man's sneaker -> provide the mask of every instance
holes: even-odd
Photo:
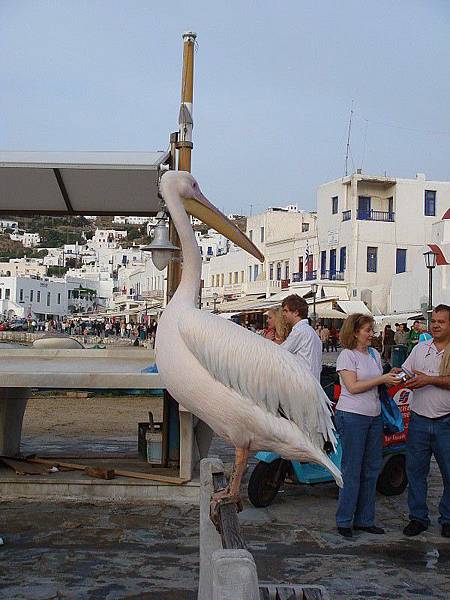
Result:
[[[356,531],[361,531],[373,534],[377,534],[380,535],[385,533],[385,531],[383,528],[379,527],[372,525],[374,526],[355,526],[352,528]]]
[[[411,537],[415,536],[419,534],[428,529],[428,526],[424,525],[422,522],[415,520],[411,520],[409,523],[403,530],[404,535]]]
[[[441,534],[444,537],[450,538],[450,523],[445,523],[442,525]]]
[[[351,528],[343,527],[337,527],[337,529],[340,535],[347,538],[351,538],[353,537]]]

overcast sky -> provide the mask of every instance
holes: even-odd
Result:
[[[362,167],[366,173],[408,177],[424,171],[428,179],[450,180],[450,0],[274,0],[181,1],[131,0],[0,0],[0,150],[154,150],[167,148],[170,132],[178,129],[183,31],[192,30],[198,33],[195,63],[193,172],[209,199],[227,212],[260,212],[264,207],[297,203],[300,208],[314,209],[317,185],[344,175],[347,131],[352,101],[355,112],[352,127],[349,171]]]

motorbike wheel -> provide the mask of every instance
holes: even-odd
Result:
[[[248,483],[248,496],[251,503],[256,507],[267,507],[272,503],[276,496],[285,477],[286,471],[283,465],[286,461],[280,458],[270,463],[260,462],[255,466]]]
[[[401,495],[407,486],[406,465],[405,456],[402,454],[392,456],[386,463],[377,481],[377,491],[386,496]]]

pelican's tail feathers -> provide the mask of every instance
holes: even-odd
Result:
[[[331,474],[335,480],[336,484],[341,488],[343,487],[343,482],[342,475],[340,471],[336,466],[329,458],[328,456],[322,456],[321,459],[320,464],[326,468]]]

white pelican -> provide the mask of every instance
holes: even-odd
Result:
[[[341,474],[323,450],[324,442],[336,443],[327,396],[304,362],[274,343],[214,314],[199,310],[196,306],[201,276],[201,257],[187,213],[200,219],[263,262],[264,258],[251,241],[203,196],[195,179],[187,172],[170,171],[162,176],[160,190],[180,238],[183,257],[182,278],[177,290],[165,309],[159,322],[156,339],[156,362],[163,381],[170,394],[183,406],[205,422],[220,436],[236,447],[235,466],[226,495],[229,500],[238,499],[241,479],[246,467],[249,452],[260,450],[274,451],[287,459],[321,464],[330,471],[338,484],[342,485]]]

